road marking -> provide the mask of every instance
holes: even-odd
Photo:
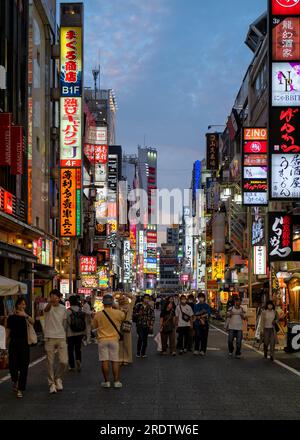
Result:
[[[29,368],[32,368],[37,365],[41,363],[45,360],[46,360],[46,356],[43,357],[34,362],[29,365]],[[11,379],[10,375],[5,376],[4,378],[0,379],[0,385],[6,382]]]
[[[275,360],[274,363],[287,370],[291,372],[297,376],[300,377],[300,372],[297,370],[277,360]],[[244,346],[254,351],[263,357],[264,355],[264,353],[263,353],[252,346],[246,343],[243,343]],[[211,327],[223,334],[227,336],[229,335],[224,331],[212,325],[211,326]]]

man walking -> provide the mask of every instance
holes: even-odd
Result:
[[[98,331],[99,351],[99,357],[102,367],[102,373],[105,381],[101,384],[102,388],[111,388],[110,375],[110,364],[111,362],[114,381],[114,388],[122,388],[122,384],[120,381],[120,369],[119,348],[119,344],[121,336],[120,329],[121,329],[121,325],[125,318],[125,313],[117,309],[113,308],[114,300],[112,295],[104,295],[103,300],[104,310],[96,314],[92,323],[92,328]]]
[[[180,351],[180,355],[187,353],[188,349],[189,340],[190,334],[190,329],[193,328],[193,318],[194,314],[192,308],[187,303],[186,295],[182,295],[180,300],[180,304],[176,308],[176,325],[178,336],[178,348]]]
[[[50,389],[50,394],[54,394],[58,391],[63,391],[63,377],[68,365],[68,352],[66,340],[67,316],[66,308],[60,304],[61,295],[58,290],[53,290],[50,294],[50,301],[44,311],[45,313],[45,327],[44,331],[45,341],[45,349],[47,356],[48,378],[48,382]],[[58,354],[59,365],[55,369],[55,354]]]
[[[208,338],[209,332],[209,319],[211,315],[211,311],[210,307],[206,302],[206,296],[203,294],[199,294],[198,298],[199,302],[195,306],[194,312],[196,317],[194,324],[195,334],[195,349],[194,354],[196,355],[200,354],[201,356],[205,356],[207,351]]]
[[[247,314],[241,306],[241,301],[239,297],[234,298],[234,306],[228,310],[227,314],[229,334],[228,339],[229,357],[233,357],[234,347],[234,339],[236,339],[236,358],[239,359],[241,358],[241,352],[243,336],[243,323],[247,318]]]
[[[92,311],[91,306],[87,298],[85,301],[84,299],[84,304],[82,309],[85,314],[86,329],[85,332],[84,345],[90,345],[91,343],[91,329],[92,315]]]
[[[134,322],[136,322],[138,338],[137,349],[137,358],[147,358],[146,352],[148,343],[148,336],[153,333],[154,324],[155,320],[155,314],[154,310],[149,303],[150,301],[150,295],[146,294],[143,299],[143,302],[136,305],[134,309]]]

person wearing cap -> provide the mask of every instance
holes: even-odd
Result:
[[[120,361],[123,366],[127,366],[133,363],[132,348],[132,332],[128,333],[124,333],[123,341],[120,342]],[[125,321],[132,322],[133,311],[135,304],[135,298],[131,293],[126,295],[121,295],[118,302],[119,304],[119,309],[125,313]]]
[[[61,294],[58,290],[53,290],[50,294],[50,301],[44,310],[45,314],[45,326],[44,330],[45,342],[45,349],[47,356],[48,378],[48,382],[50,389],[50,394],[54,394],[58,391],[63,391],[63,378],[68,366],[68,352],[66,339],[67,319],[67,311],[65,307],[60,304]],[[55,369],[55,354],[58,353],[59,366]]]
[[[241,358],[241,354],[243,335],[243,321],[247,320],[247,315],[241,305],[241,299],[238,297],[234,297],[234,306],[228,310],[227,314],[229,334],[228,339],[229,357],[233,357],[234,347],[234,339],[236,339],[236,358],[239,359]]]
[[[133,316],[136,323],[138,337],[137,350],[137,358],[148,358],[146,353],[148,342],[148,336],[153,333],[154,324],[155,320],[155,314],[154,310],[149,303],[150,301],[150,295],[146,294],[143,299],[143,302],[138,304],[135,306]]]
[[[104,295],[103,300],[104,310],[96,314],[92,323],[92,328],[97,330],[99,345],[99,359],[101,363],[104,382],[101,384],[102,388],[111,388],[110,375],[110,362],[112,366],[114,381],[114,388],[122,388],[122,384],[120,381],[120,362],[119,353],[120,331],[122,323],[125,319],[125,314],[123,311],[113,308],[114,300],[112,295]]]

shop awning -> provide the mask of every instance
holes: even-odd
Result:
[[[27,285],[14,280],[13,280],[0,276],[0,296],[12,296],[20,294],[21,295],[25,295],[29,292],[28,291]]]

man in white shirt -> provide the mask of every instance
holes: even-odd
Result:
[[[190,329],[193,328],[193,320],[194,314],[192,308],[187,303],[187,299],[183,294],[180,299],[180,304],[176,308],[176,325],[178,336],[178,348],[180,351],[180,355],[187,352],[190,334]]]
[[[58,391],[63,391],[63,384],[62,380],[68,365],[68,354],[66,338],[67,318],[67,313],[66,308],[60,304],[61,293],[57,290],[53,290],[50,295],[50,301],[44,311],[45,313],[45,326],[44,330],[45,342],[45,348],[47,356],[48,378],[48,382],[50,389],[50,394],[54,394]],[[59,363],[56,369],[54,368],[56,351],[58,353]]]
[[[228,310],[227,317],[229,321],[228,329],[229,329],[228,343],[229,353],[229,357],[233,357],[234,347],[234,339],[236,339],[236,358],[239,359],[241,358],[241,354],[243,335],[243,321],[247,320],[247,314],[241,306],[241,301],[239,297],[234,299],[234,306]]]

